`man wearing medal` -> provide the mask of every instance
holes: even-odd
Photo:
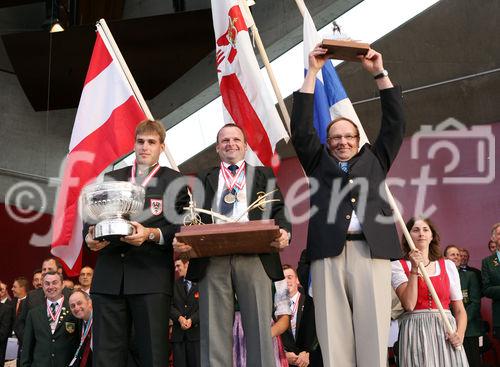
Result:
[[[81,321],[81,325],[80,342],[72,360],[70,361],[69,367],[92,367],[92,334],[91,330],[92,326],[92,302],[90,296],[83,290],[74,290],[69,299],[69,306],[73,316]]]
[[[43,304],[31,309],[28,314],[24,331],[23,347],[21,357],[21,366],[25,367],[34,366],[67,367],[78,345],[78,339],[79,331],[77,327],[77,321],[71,313],[69,308],[68,299],[62,294],[63,286],[63,278],[61,274],[56,272],[51,271],[44,274],[42,285],[46,300]]]
[[[272,298],[271,283],[284,278],[278,253],[254,255],[233,255],[191,259],[186,278],[192,281],[198,282],[200,295],[200,344],[201,366],[231,366],[233,337],[232,332],[234,313],[234,298],[236,294],[240,308],[246,340],[248,366],[257,367],[262,366],[267,367],[275,364],[270,325],[272,317]],[[245,163],[244,158],[247,147],[244,133],[237,125],[227,124],[218,131],[216,150],[221,160],[220,166],[201,172],[198,176],[204,188],[203,209],[211,209],[230,218],[239,218],[250,204],[256,200],[260,193],[270,192],[275,188],[273,171],[266,167],[254,167]],[[283,198],[279,190],[274,193],[272,198],[279,200],[244,214],[242,221],[257,220],[267,218],[274,219],[280,228],[280,235],[270,244],[280,249],[289,245],[291,225],[286,218]],[[174,240],[174,249],[178,252],[187,252],[192,248],[188,245]],[[202,223],[212,223],[212,217],[202,214]]]
[[[183,180],[181,174],[169,168],[159,166],[159,157],[164,148],[165,130],[160,122],[147,120],[140,123],[136,128],[134,149],[136,160],[133,166],[110,172],[105,175],[104,180],[128,181],[145,186],[145,203],[143,212],[132,219],[134,234],[110,241],[98,241],[93,239],[94,227],[85,225],[84,229],[85,241],[90,249],[99,252],[90,293],[93,303],[93,366],[98,367],[108,366],[117,367],[126,366],[131,330],[134,331],[133,343],[138,352],[139,364],[145,367],[163,367],[168,365],[168,319],[171,302],[174,274],[172,240],[179,226],[171,219],[183,212],[182,208],[189,203],[186,186],[167,197],[166,192],[174,181]]]

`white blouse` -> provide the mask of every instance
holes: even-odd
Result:
[[[445,259],[445,264],[446,270],[450,283],[450,300],[455,301],[462,300],[462,295],[459,275],[457,269],[455,265],[451,260]],[[392,261],[391,264],[392,271],[391,276],[391,282],[392,286],[395,290],[402,284],[409,281],[399,260],[397,261]],[[441,271],[439,261],[435,261],[435,274],[429,274],[430,277],[439,276]],[[406,260],[409,269],[411,270],[411,265],[410,261]]]
[[[275,317],[282,315],[291,315],[292,313],[290,305],[290,299],[286,279],[274,282],[276,290],[274,297],[274,311]]]

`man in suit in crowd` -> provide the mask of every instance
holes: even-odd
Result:
[[[468,264],[470,256],[469,251],[465,248],[459,248],[460,256],[460,265],[459,270],[462,270],[473,271],[479,279],[480,284],[482,280],[481,277],[481,272],[479,269],[472,267]]]
[[[12,331],[14,316],[14,310],[11,304],[0,303],[0,366],[3,366],[5,359],[6,350],[8,339],[11,335]]]
[[[360,148],[360,134],[354,122],[344,117],[334,119],[327,128],[327,144],[323,146],[313,125],[314,92],[316,76],[327,59],[326,50],[318,46],[309,54],[309,69],[300,92],[294,93],[293,111],[291,124],[292,140],[299,159],[311,182],[318,185],[318,189],[311,191],[311,208],[317,209],[310,219],[309,225],[307,249],[311,264],[311,273],[316,321],[316,330],[322,351],[324,364],[332,367],[341,366],[379,367],[386,366],[391,306],[391,268],[389,259],[402,256],[391,207],[388,203],[384,187],[385,179],[403,141],[405,123],[402,110],[401,89],[393,86],[384,67],[381,54],[371,49],[360,60],[363,67],[374,79],[380,94],[382,109],[382,121],[379,135],[372,145],[366,144]]]
[[[94,270],[89,266],[84,266],[80,271],[79,278],[79,282],[80,288],[88,294],[90,294],[90,289],[91,287]]]
[[[85,225],[83,231],[87,245],[91,250],[99,252],[94,272],[91,290],[93,305],[93,336],[94,340],[93,363],[96,367],[108,366],[119,367],[125,366],[127,362],[127,352],[132,324],[134,332],[134,344],[137,349],[141,367],[161,367],[167,366],[169,353],[168,332],[169,313],[173,291],[174,270],[173,261],[172,240],[181,222],[182,208],[188,205],[187,187],[185,180],[179,172],[159,165],[159,157],[165,146],[165,130],[161,122],[145,120],[136,127],[134,150],[136,159],[133,166],[106,173],[104,180],[129,181],[143,186],[146,191],[143,212],[133,217],[131,223],[134,227],[134,234],[109,241],[94,239],[94,226]]]
[[[69,299],[69,307],[74,317],[80,320],[79,330],[81,330],[78,348],[77,349],[69,366],[72,367],[91,367],[92,365],[92,320],[92,301],[88,293],[81,289],[73,291]]]
[[[493,331],[493,335],[496,339],[500,339],[500,222],[492,225],[491,235],[491,239],[496,245],[496,252],[484,259],[483,258],[481,271],[482,277],[483,295],[492,299],[492,309]]]
[[[17,319],[21,311],[22,304],[26,298],[29,290],[29,283],[26,277],[21,276],[16,278],[13,283],[12,291],[14,296],[13,304],[15,311],[15,318]]]
[[[38,288],[30,291],[24,301],[22,302],[19,314],[14,325],[14,331],[17,337],[19,346],[18,355],[20,357],[22,350],[25,323],[26,323],[28,312],[32,309],[40,305],[45,304],[45,296],[43,288]],[[42,262],[42,276],[49,272],[56,272],[62,275],[62,266],[56,258],[49,257]],[[63,287],[62,292],[67,300],[72,292],[68,289]]]
[[[28,312],[24,333],[23,348],[21,356],[21,367],[37,366],[58,367],[67,367],[71,360],[77,347],[79,338],[79,331],[77,327],[77,321],[71,313],[68,302],[68,298],[63,295],[63,279],[62,274],[52,271],[44,274],[43,279],[43,290],[45,297],[44,303],[35,307]]]
[[[292,313],[290,316],[290,327],[281,336],[288,363],[292,366],[302,366],[307,367],[309,364],[309,352],[302,350],[296,346],[296,335],[300,325],[301,321],[305,298],[305,297],[299,290],[299,285],[300,285],[296,271],[289,265],[286,264],[283,267],[284,275],[287,282]]]
[[[448,245],[444,252],[444,257],[454,262],[457,267],[459,273],[461,289],[463,297],[463,302],[467,315],[467,325],[463,342],[464,347],[470,367],[479,367],[481,363],[480,359],[479,338],[482,334],[482,322],[480,313],[481,303],[481,286],[478,275],[475,271],[467,269],[463,264],[462,250],[453,245]]]
[[[6,284],[1,281],[0,282],[0,303],[6,304],[4,303],[11,304],[12,302],[12,301],[8,292],[8,289],[7,284]]]
[[[173,346],[174,365],[177,367],[196,367],[200,366],[200,344],[199,315],[199,296],[198,285],[185,278],[189,265],[189,261],[183,257],[175,261],[175,269],[179,278],[175,281],[174,289],[173,302],[170,313],[170,317],[173,323],[173,329],[171,341]]]
[[[42,271],[41,269],[37,269],[33,272],[32,283],[33,289],[37,289],[42,288]]]
[[[246,339],[247,355],[247,364],[254,367],[269,366],[275,364],[270,325],[272,317],[272,282],[283,279],[283,273],[278,252],[258,255],[234,255],[191,259],[186,278],[198,282],[200,293],[201,366],[232,366],[234,299],[236,293],[240,309]],[[279,236],[270,244],[280,249],[288,246],[290,236],[291,226],[286,218],[283,198],[278,189],[272,196],[279,201],[266,204],[264,208],[257,208],[245,214],[247,207],[256,200],[260,192],[271,192],[274,188],[275,178],[270,167],[254,167],[245,163],[244,159],[247,146],[245,135],[241,128],[233,124],[227,124],[220,129],[217,135],[216,150],[221,161],[219,166],[200,173],[198,177],[204,190],[204,201],[197,200],[198,204],[202,201],[204,209],[212,209],[233,219],[243,216],[243,221],[272,218],[280,228]],[[185,252],[191,249],[187,244],[174,242],[175,251]],[[212,218],[207,215],[202,215],[202,222],[211,224]],[[195,190],[195,196],[201,192]]]

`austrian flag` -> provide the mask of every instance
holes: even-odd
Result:
[[[78,275],[81,263],[82,229],[82,221],[78,213],[78,204],[80,192],[83,186],[91,182],[110,164],[133,149],[135,128],[137,124],[146,118],[121,67],[115,57],[113,52],[98,28],[97,37],[78,108],[73,129],[62,182],[58,192],[57,201],[52,224],[52,236],[51,253],[62,260],[66,273],[70,276]]]
[[[233,122],[242,128],[246,133],[249,146],[263,165],[270,166],[276,168],[279,163],[275,154],[275,150],[277,142],[288,137],[274,104],[270,93],[261,76],[257,60],[255,56],[245,20],[237,0],[212,0],[212,12],[216,42],[216,59],[218,76],[226,123]]]

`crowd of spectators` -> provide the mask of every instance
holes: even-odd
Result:
[[[439,361],[441,348],[428,348],[420,343],[412,344],[416,340],[437,340],[452,351],[452,358],[458,358],[458,365],[466,363],[470,366],[486,366],[484,356],[493,346],[487,333],[490,329],[495,339],[500,339],[500,244],[500,223],[493,225],[488,248],[490,255],[483,259],[481,270],[469,265],[470,254],[467,249],[451,244],[443,249],[439,247],[439,235],[435,226],[429,220],[413,220],[408,223],[408,228],[417,246],[417,251],[411,251],[403,238],[403,245],[406,261],[393,261],[392,283],[404,311],[398,312],[399,338],[395,351],[396,358],[391,360],[395,365],[415,365],[415,359],[421,358],[432,365],[432,357]],[[54,366],[92,366],[92,302],[90,294],[93,272],[90,266],[83,266],[77,281],[64,280],[61,264],[54,258],[46,258],[39,269],[33,271],[31,281],[24,276],[16,276],[11,286],[0,280],[0,360],[5,360],[8,338],[17,338],[18,348],[17,356],[7,365],[30,366],[40,362],[52,361]],[[274,319],[270,321],[277,366],[322,366],[321,349],[315,334],[314,307],[310,291],[308,262],[304,250],[298,269],[290,265],[283,265],[285,280],[274,283]],[[175,261],[176,280],[170,317],[170,340],[173,345],[170,366],[200,366],[200,342],[198,305],[199,293],[197,284],[184,278],[190,262],[185,256]],[[418,262],[423,262],[439,295],[452,323],[457,329],[456,335],[440,335],[442,329],[437,318],[436,324],[430,329],[429,319],[437,313],[434,303],[423,290],[421,275],[417,269]],[[246,367],[244,330],[236,307],[234,332],[233,367]],[[481,300],[483,296],[492,299],[492,325],[481,317]],[[134,357],[134,341],[130,340],[129,366],[138,365]],[[463,344],[465,354],[456,354],[452,348]],[[51,329],[41,327],[47,320],[48,313]],[[449,285],[442,288],[441,280]],[[460,362],[465,355],[468,362]],[[463,304],[464,316],[459,306]]]

